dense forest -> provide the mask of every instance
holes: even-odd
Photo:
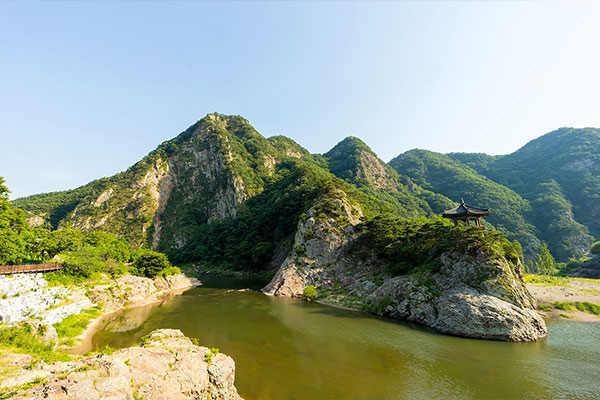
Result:
[[[95,181],[74,190],[36,195],[13,201],[12,210],[23,230],[45,229],[50,232],[76,228],[84,235],[99,231],[111,234],[131,249],[150,248],[166,253],[172,262],[193,264],[208,268],[274,271],[291,246],[298,222],[317,199],[334,198],[342,192],[362,210],[365,225],[370,221],[393,221],[400,219],[431,218],[456,205],[462,199],[472,205],[490,208],[492,212],[485,222],[486,229],[500,232],[512,242],[519,241],[527,264],[533,269],[549,256],[560,262],[579,262],[589,256],[594,238],[599,238],[600,196],[600,131],[593,129],[561,129],[533,141],[511,155],[495,156],[462,153],[442,154],[421,150],[408,151],[386,164],[359,138],[346,138],[325,154],[312,154],[285,136],[263,137],[243,117],[209,114],[173,139],[165,142],[125,172]],[[336,219],[335,206],[325,213]]]

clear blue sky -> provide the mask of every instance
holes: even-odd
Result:
[[[263,135],[285,134],[313,152],[324,152],[348,135],[359,136],[386,161],[413,147],[443,152],[460,151],[502,154],[514,151],[529,140],[562,126],[600,126],[600,3],[548,2],[415,3],[271,2],[264,3],[146,2],[0,2],[0,176],[5,176],[13,198],[34,193],[72,188],[125,169],[165,140],[170,139],[209,112],[244,115]]]

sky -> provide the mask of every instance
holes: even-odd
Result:
[[[69,189],[128,168],[163,141],[174,137],[211,111],[245,116],[263,136],[286,134],[313,153],[324,153],[346,136],[359,136],[385,161],[416,147],[445,153],[457,151],[507,155],[531,140],[560,127],[600,127],[600,2],[215,2],[111,2],[0,2],[0,176],[5,177],[12,199],[36,193]]]

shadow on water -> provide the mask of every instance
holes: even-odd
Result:
[[[245,399],[400,399],[404,398],[443,399],[518,398],[533,399],[556,398],[593,398],[600,390],[597,378],[600,374],[600,324],[549,323],[550,338],[534,343],[513,343],[466,339],[439,334],[417,324],[389,320],[366,314],[293,299],[266,296],[256,291],[239,291],[247,287],[260,288],[263,283],[218,278],[203,286],[169,298],[159,305],[128,310],[113,317],[92,339],[95,350],[108,345],[117,348],[133,345],[144,335],[157,328],[179,328],[188,336],[197,338],[203,345],[214,347],[233,357],[236,363],[236,386]]]

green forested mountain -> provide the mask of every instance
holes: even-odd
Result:
[[[492,215],[500,213],[502,218],[516,222],[520,219],[512,216],[488,198],[497,196],[500,202],[513,208],[521,204],[518,213],[526,223],[534,228],[532,232],[542,241],[547,243],[552,253],[560,262],[587,255],[594,237],[600,237],[600,130],[591,128],[580,129],[562,128],[532,141],[514,153],[503,156],[493,156],[477,153],[451,153],[446,156],[427,152],[406,152],[390,163],[397,168],[408,167],[404,172],[416,182],[429,189],[446,195],[457,202],[460,190],[464,193],[465,200],[489,206],[494,210],[489,221],[513,232],[505,223],[499,224]],[[486,180],[504,188],[500,189],[488,185],[488,195],[484,195],[481,190],[470,190]],[[455,191],[447,183],[455,180],[457,167],[462,170],[462,178],[455,182]],[[429,171],[432,158],[439,160],[440,168],[434,168],[437,172]],[[508,202],[508,198],[519,199],[517,202]],[[502,200],[506,194],[507,201]]]
[[[396,214],[406,217],[413,217],[421,215],[431,216],[439,213],[443,210],[453,207],[453,202],[445,196],[428,191],[415,184],[406,176],[402,176],[391,167],[378,158],[376,154],[361,140],[355,137],[348,137],[339,143],[332,149],[323,155],[326,160],[329,171],[338,177],[356,186],[362,191],[389,204]]]
[[[427,189],[444,195],[457,202],[463,199],[470,204],[488,207],[493,210],[491,214],[486,220],[500,230],[506,233],[509,238],[521,242],[525,253],[532,258],[537,252],[539,242],[534,233],[534,227],[527,222],[523,216],[530,208],[529,203],[512,190],[483,176],[467,165],[458,162],[445,155],[423,150],[411,150],[392,160],[389,165],[407,175],[416,183]]]
[[[432,216],[456,205],[460,199],[493,209],[488,222],[511,238],[521,242],[529,260],[534,257],[541,242],[547,242],[553,254],[560,260],[585,255],[593,236],[598,237],[599,191],[598,130],[559,130],[534,141],[514,154],[494,157],[481,154],[439,154],[418,150],[404,153],[387,165],[359,138],[347,137],[324,155],[312,154],[285,136],[263,137],[243,117],[209,114],[173,139],[165,142],[128,170],[69,191],[41,194],[15,200],[13,206],[25,209],[30,224],[57,228],[72,227],[87,231],[103,231],[115,234],[137,247],[149,247],[163,251],[177,262],[187,261],[217,267],[252,269],[275,268],[289,252],[299,220],[317,203],[324,209],[320,215],[338,217],[336,206],[341,200],[353,202],[367,220],[381,214],[405,217]],[[536,171],[536,163],[544,171]]]

